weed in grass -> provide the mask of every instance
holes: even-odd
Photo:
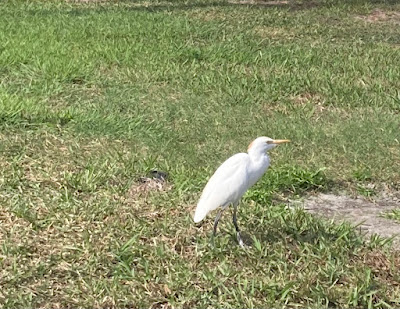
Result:
[[[400,210],[394,209],[396,210],[391,210],[391,211],[384,214],[384,217],[395,220],[396,221],[400,222]]]
[[[362,196],[368,197],[368,198],[373,196],[377,194],[376,190],[370,185],[358,185],[357,188],[357,192]]]

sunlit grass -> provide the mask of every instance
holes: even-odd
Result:
[[[399,256],[382,238],[374,236],[368,241],[360,237],[354,228],[345,224],[338,225],[315,218],[302,210],[289,208],[282,200],[310,193],[350,187],[369,197],[368,184],[375,183],[374,191],[383,183],[398,190],[400,161],[399,133],[400,87],[399,28],[395,27],[399,5],[390,1],[372,4],[364,1],[341,2],[328,1],[248,5],[223,1],[121,2],[81,3],[46,1],[3,1],[0,5],[0,280],[0,306],[5,308],[28,307],[131,307],[135,308],[202,307],[395,307],[399,305]],[[231,154],[245,150],[252,139],[260,135],[291,139],[291,144],[273,151],[270,171],[244,198],[240,208],[239,223],[254,245],[244,252],[236,244],[229,211],[224,216],[213,248],[209,246],[212,219],[199,226],[193,224],[191,216],[201,189],[214,169]],[[141,181],[153,168],[168,172],[167,183],[151,188]],[[378,7],[382,11],[375,22],[372,15]]]
[[[387,218],[392,219],[400,223],[400,210],[396,209],[394,210],[393,210],[384,214],[385,217]]]

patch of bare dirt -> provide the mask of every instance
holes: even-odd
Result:
[[[352,224],[359,224],[362,233],[368,235],[377,234],[384,237],[400,236],[400,224],[392,220],[382,217],[383,213],[400,207],[400,199],[394,195],[383,195],[373,200],[368,200],[362,197],[352,198],[344,195],[324,194],[311,197],[302,202],[306,211],[326,218],[335,220],[339,222],[346,221]],[[393,244],[400,249],[400,237],[395,237]]]
[[[380,9],[375,9],[368,15],[360,15],[355,18],[360,19],[371,23],[384,22],[390,22],[398,24],[400,24],[400,12],[394,11],[384,11]]]
[[[152,191],[156,191],[160,192],[167,191],[171,188],[168,187],[163,183],[158,180],[148,178],[144,178],[141,182],[133,184],[127,194],[132,197],[134,196],[141,195],[145,195]]]
[[[158,171],[152,171],[149,177],[140,177],[137,182],[132,185],[128,192],[128,196],[132,198],[136,196],[141,196],[146,195],[150,192],[154,191],[159,192],[165,192],[171,190],[171,186],[166,180],[168,175],[164,172]]]

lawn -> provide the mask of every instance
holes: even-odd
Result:
[[[332,307],[387,308],[400,306],[400,252],[391,247],[388,240],[375,236],[363,239],[354,227],[316,218],[301,209],[289,207],[286,201],[317,192],[342,190],[365,195],[371,183],[395,191],[400,189],[400,4],[395,1],[340,0],[240,1],[206,0],[178,1],[132,1],[78,2],[27,0],[2,0],[0,7],[0,308],[255,308],[288,307],[313,308]],[[209,243],[213,220],[211,215],[200,227],[195,225],[191,217],[204,184],[219,164],[232,154],[244,151],[254,138],[261,135],[292,140],[290,144],[278,147],[271,153],[272,165],[261,181],[246,194],[239,208],[239,224],[254,244],[244,251],[237,244],[229,211],[223,216],[213,248]],[[166,183],[145,182],[152,169],[168,172]]]

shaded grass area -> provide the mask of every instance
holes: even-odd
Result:
[[[395,307],[399,305],[399,256],[378,236],[366,243],[351,226],[323,221],[276,201],[275,197],[297,195],[346,186],[357,188],[366,183],[384,183],[399,188],[399,72],[397,12],[400,5],[390,2],[299,2],[295,4],[240,4],[221,1],[207,1],[76,3],[29,1],[5,1],[0,4],[0,235],[0,303],[4,308],[27,307],[222,307]],[[251,238],[254,246],[245,252],[237,247],[228,212],[224,215],[214,249],[208,245],[211,220],[195,227],[190,217],[200,191],[211,173],[227,156],[246,149],[248,143],[258,135],[292,139],[293,143],[272,153],[272,167],[260,183],[246,194],[240,209],[239,223]],[[155,191],[145,189],[139,179],[155,168],[169,172],[168,184]],[[376,21],[368,17],[378,8],[383,12]]]

